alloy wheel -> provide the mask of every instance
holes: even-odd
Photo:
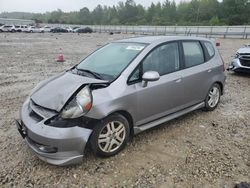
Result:
[[[125,139],[126,133],[126,129],[123,123],[119,121],[111,121],[104,126],[100,132],[98,139],[98,145],[100,149],[104,152],[108,153],[113,152],[119,149],[123,143]]]
[[[214,108],[217,104],[219,101],[220,96],[220,92],[218,88],[214,86],[209,92],[208,99],[208,105],[212,108]]]

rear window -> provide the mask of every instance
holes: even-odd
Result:
[[[204,42],[204,45],[206,48],[210,59],[211,58],[214,56],[215,52],[213,45],[209,42]]]
[[[199,41],[187,41],[183,42],[184,57],[185,61],[185,66],[186,68],[198,65],[204,63],[204,56],[202,48],[199,42]]]

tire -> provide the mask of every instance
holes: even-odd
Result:
[[[107,117],[101,121],[94,127],[90,140],[90,145],[93,152],[96,156],[105,157],[109,157],[114,155],[120,152],[126,145],[129,139],[130,129],[129,124],[126,118],[123,116],[119,114],[114,114]]]
[[[221,87],[216,83],[214,83],[210,88],[205,100],[205,108],[203,108],[207,111],[213,111],[217,106],[220,101],[221,93]]]

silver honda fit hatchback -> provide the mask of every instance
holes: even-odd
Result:
[[[90,55],[69,70],[40,83],[35,87],[22,106],[20,113],[20,118],[16,120],[18,130],[29,146],[37,155],[41,159],[49,163],[57,165],[65,165],[80,162],[83,158],[85,148],[88,142],[94,154],[106,157],[114,155],[124,148],[130,137],[143,131],[197,109],[202,108],[208,111],[214,110],[218,104],[223,91],[225,82],[224,65],[219,53],[214,44],[210,40],[203,38],[155,36],[147,36],[120,40],[106,45]]]

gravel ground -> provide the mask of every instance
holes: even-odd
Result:
[[[225,92],[217,109],[212,112],[205,112],[199,110],[145,132],[135,137],[121,153],[116,156],[104,159],[95,157],[89,151],[80,165],[64,167],[50,165],[38,159],[25,144],[15,127],[14,118],[24,100],[34,86],[40,81],[64,70],[75,64],[90,52],[109,41],[127,37],[131,35],[85,34],[80,35],[74,34],[26,34],[18,33],[14,34],[0,33],[0,40],[0,125],[0,187],[136,187],[233,187],[236,182],[250,181],[250,76],[227,73],[227,82]],[[241,39],[220,39],[221,45],[219,49],[225,61],[228,62],[236,49],[249,41]],[[62,63],[54,62],[59,52],[59,48],[62,48],[67,62]]]

